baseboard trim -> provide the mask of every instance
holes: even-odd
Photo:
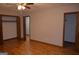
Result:
[[[12,37],[14,38],[11,38],[3,40],[3,41],[14,40],[12,39],[17,39],[17,37]]]
[[[61,48],[63,48],[63,46],[59,46],[52,44],[47,43],[40,41],[35,40],[31,39],[30,40],[32,41],[39,42],[43,44],[49,45]]]
[[[63,48],[63,46],[59,46],[52,44],[47,43],[40,41],[35,40],[31,39],[30,40],[32,41],[39,42],[43,44],[49,45],[61,48]],[[16,37],[12,38],[10,38],[3,41],[6,41],[16,39],[18,38]]]

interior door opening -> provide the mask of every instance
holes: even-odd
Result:
[[[24,40],[31,38],[30,37],[30,16],[24,16],[24,26],[23,24],[24,28]]]
[[[25,20],[26,24],[26,36],[29,36],[30,34],[29,28],[30,29],[29,25],[30,21],[29,17],[30,16],[26,17],[25,18],[26,22]]]
[[[30,33],[31,35],[30,28],[30,16],[24,16],[23,19],[24,17],[23,21],[23,25],[24,31],[23,30],[24,34],[24,42],[26,39],[27,45],[27,52],[28,54],[32,54],[31,50],[29,49],[31,49],[30,42],[30,36],[31,38]]]
[[[65,22],[64,20],[65,24],[64,27],[65,25],[64,30],[64,47],[75,47],[76,39],[76,33],[75,35],[76,31],[76,13],[68,13],[64,15],[66,17],[64,18]]]

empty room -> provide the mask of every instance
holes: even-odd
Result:
[[[79,32],[78,28],[79,24],[78,21],[79,23],[79,4],[77,3],[0,3],[0,54],[5,55],[79,55]]]

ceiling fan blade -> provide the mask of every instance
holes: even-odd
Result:
[[[26,3],[26,5],[33,5],[35,3]]]
[[[32,9],[28,6],[25,6],[25,8]]]

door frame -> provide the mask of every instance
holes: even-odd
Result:
[[[79,12],[66,12],[68,13],[64,13],[64,21],[63,32],[63,46],[64,48],[64,44],[65,36],[65,15],[70,14],[76,14],[76,22],[77,20],[77,13],[79,13]],[[76,40],[76,35],[77,31],[75,31],[75,42]],[[75,23],[77,24],[77,22]],[[77,25],[76,26],[77,29]]]
[[[23,16],[23,36],[24,42],[26,39],[26,21],[25,17],[31,17],[29,15],[27,16]],[[30,23],[31,23],[29,20],[29,33],[30,31],[29,39],[31,36],[30,37],[31,34],[30,27]]]
[[[0,39],[0,43],[2,46],[3,42],[3,34],[2,21],[2,16],[7,16],[12,17],[16,17],[16,25],[17,37],[16,36],[17,40],[21,40],[21,30],[20,26],[21,28],[20,23],[20,17],[19,16],[9,15],[0,14],[0,22],[1,32],[0,30],[1,34],[2,39],[1,37]]]

